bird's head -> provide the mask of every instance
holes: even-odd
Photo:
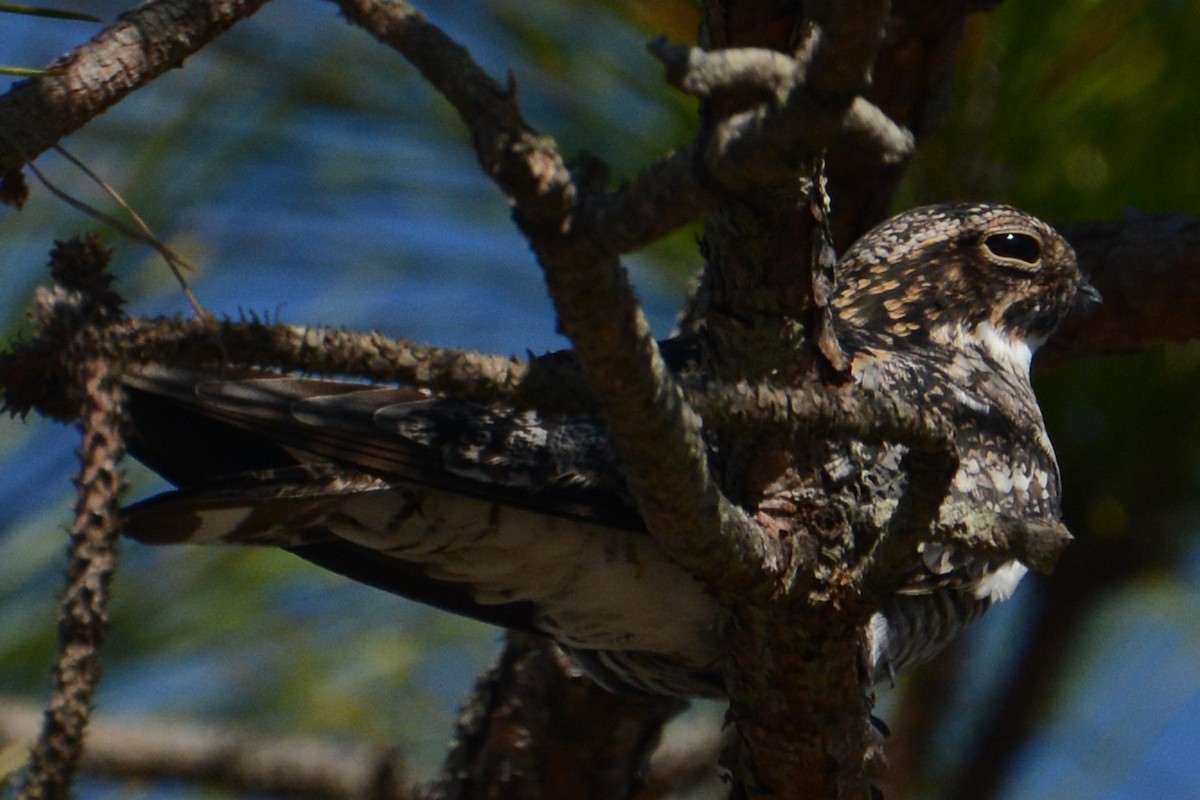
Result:
[[[997,361],[1028,370],[1029,358],[1074,307],[1099,302],[1099,295],[1078,270],[1073,248],[1043,221],[1006,205],[933,205],[904,212],[868,232],[845,253],[838,266],[838,287],[832,304],[841,323],[890,336],[898,347],[909,345],[983,346]]]

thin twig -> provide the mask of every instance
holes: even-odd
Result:
[[[201,305],[191,290],[180,270],[178,264],[190,270],[194,269],[189,262],[159,240],[144,222],[106,182],[64,149],[56,145],[55,149],[71,161],[115,199],[135,220],[141,230],[136,230],[83,201],[79,200],[57,186],[31,161],[26,165],[44,187],[59,199],[88,216],[114,229],[131,240],[147,245],[160,254],[179,283],[198,319],[211,319],[212,315]]]
[[[182,270],[195,272],[193,265],[184,257],[161,241],[144,220],[121,196],[118,192],[83,162],[60,145],[55,145],[54,149],[78,168],[96,184],[134,220],[142,236],[133,238],[153,248],[161,255],[172,275],[176,278],[197,319],[213,319],[213,315],[202,306],[185,279]],[[73,207],[80,208],[91,217],[106,222],[129,237],[129,229],[109,216],[86,204],[72,202]],[[52,187],[45,175],[35,170],[40,181],[62,198],[65,194]]]

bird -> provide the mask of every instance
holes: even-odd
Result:
[[[549,637],[602,686],[617,692],[690,697],[724,697],[718,600],[665,552],[645,528],[601,419],[476,402],[428,389],[237,370],[195,370],[156,364],[126,374],[129,452],[178,487],[128,507],[124,534],[149,544],[241,544],[279,547],[353,580],[483,622]],[[1061,516],[1059,469],[1029,380],[1030,358],[1071,311],[1099,301],[1067,242],[1044,221],[997,203],[927,206],[900,214],[866,233],[837,261],[831,308],[836,334],[849,360],[849,381],[863,391],[898,395],[937,409],[955,426],[960,463],[940,512],[945,516],[976,508],[1017,519],[1056,520]],[[898,590],[884,601],[867,624],[867,669],[872,683],[884,681],[931,658],[991,605],[1010,596],[1027,568],[1015,560],[984,558],[945,544],[917,543]],[[887,520],[907,484],[903,442],[826,439],[806,444],[796,459],[810,466],[811,481],[794,489],[791,503],[842,509],[861,517]],[[695,369],[696,338],[686,336],[662,342],[664,357],[677,369]]]

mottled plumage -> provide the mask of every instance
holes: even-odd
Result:
[[[547,419],[534,412],[487,407],[423,390],[293,378],[206,375],[154,367],[129,377],[133,453],[182,488],[131,507],[127,533],[147,542],[234,542],[277,545],[356,580],[484,621],[552,636],[602,682],[613,688],[682,695],[721,695],[716,604],[646,533],[598,422],[588,419]],[[1077,271],[1070,246],[1043,223],[1009,207],[945,206],[907,212],[867,234],[843,256],[834,306],[838,335],[851,358],[853,380],[871,390],[921,399],[941,409],[956,424],[962,464],[941,514],[948,518],[980,506],[1017,518],[1057,518],[1060,478],[1028,378],[1029,357],[1080,298],[1096,296]],[[1009,596],[1025,567],[974,559],[945,546],[922,545],[902,588],[871,621],[873,676],[878,680],[928,658],[995,600]],[[811,479],[791,490],[794,507],[832,507],[887,520],[905,484],[901,446],[827,440],[795,455]],[[683,343],[667,348],[686,359]]]
[[[865,387],[917,399],[942,411],[956,425],[961,464],[941,513],[946,521],[979,506],[1018,519],[1056,519],[1061,515],[1059,470],[1029,379],[1030,359],[1073,307],[1095,304],[1100,296],[1080,275],[1071,246],[1046,224],[1015,209],[995,204],[920,208],[891,219],[867,234],[844,255],[840,272],[841,288],[833,303],[842,327],[844,345],[855,350],[852,369],[856,382]],[[872,619],[877,677],[929,659],[994,602],[1009,597],[1026,570],[1022,564],[971,558],[950,548],[924,544],[903,589]],[[896,468],[902,447],[867,448],[856,444],[839,448],[845,461],[829,458],[844,473],[857,467],[870,483],[901,479]],[[890,484],[883,490],[858,500],[886,515],[899,489]]]

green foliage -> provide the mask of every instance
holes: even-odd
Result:
[[[1111,218],[1129,207],[1197,212],[1200,202],[1190,182],[1178,177],[1200,173],[1200,153],[1194,145],[1197,116],[1194,76],[1200,72],[1200,49],[1196,45],[1196,31],[1200,29],[1200,5],[1174,0],[1126,0],[1100,3],[1089,0],[1067,0],[1049,5],[1023,0],[1015,0],[972,20],[964,41],[956,101],[942,130],[921,147],[905,199],[906,204],[968,198],[1004,200],[1056,221]]]

